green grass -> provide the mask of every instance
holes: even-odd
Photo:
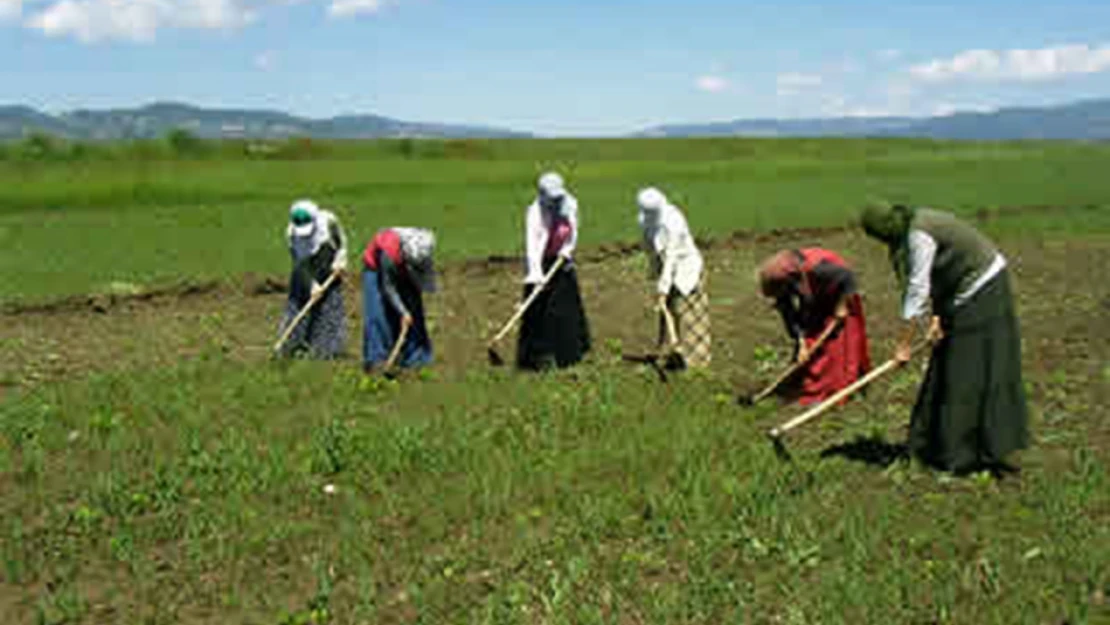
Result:
[[[983,225],[1013,262],[1035,444],[1020,456],[1021,478],[951,478],[903,461],[867,465],[849,456],[901,439],[919,375],[913,366],[876,383],[865,398],[791,434],[792,464],[778,459],[762,433],[793,410],[736,407],[733,396],[781,368],[781,326],[751,289],[750,270],[760,256],[804,236],[708,248],[715,338],[713,372],[659,385],[648,371],[618,362],[651,320],[636,299],[648,296],[640,255],[583,264],[581,272],[596,345],[589,361],[572,371],[534,377],[475,365],[491,323],[508,312],[509,272],[453,271],[429,306],[439,364],[399,383],[361,376],[355,361],[269,363],[265,350],[282,296],[222,295],[138,303],[102,314],[85,311],[5,315],[0,345],[0,623],[249,623],[265,625],[375,623],[807,623],[1110,624],[1110,423],[1105,271],[1110,215],[1103,148],[1047,144],[937,145],[925,142],[711,141],[416,144],[420,158],[402,159],[396,143],[330,146],[329,161],[257,162],[233,156],[142,165],[119,153],[107,162],[3,163],[1,178],[24,166],[34,185],[0,185],[5,297],[24,299],[87,291],[107,281],[229,278],[245,271],[282,272],[287,262],[280,238],[286,198],[302,187],[332,190],[357,237],[381,223],[424,221],[441,232],[447,258],[515,250],[536,164],[580,156],[571,182],[582,197],[586,245],[635,238],[632,192],[644,180],[672,185],[699,232],[843,223],[867,192],[897,193],[971,213],[985,207],[1065,205],[1063,210],[1000,211]],[[822,238],[854,261],[864,284],[875,360],[890,353],[896,305],[884,249],[854,233]],[[151,199],[133,193],[141,175],[165,195]],[[194,187],[198,200],[168,198]]]
[[[441,258],[447,260],[521,251],[522,208],[531,200],[536,173],[550,166],[565,171],[582,204],[582,245],[636,239],[634,195],[640,185],[659,184],[687,210],[694,230],[706,237],[737,229],[834,225],[845,224],[868,198],[884,197],[940,206],[968,214],[984,207],[1044,205],[1103,205],[1110,192],[1110,147],[1049,143],[952,144],[921,141],[791,140],[615,141],[565,141],[417,142],[406,157],[395,142],[326,144],[316,158],[300,160],[253,160],[227,153],[196,159],[89,158],[72,162],[0,161],[0,270],[9,278],[0,285],[0,300],[26,300],[106,290],[112,281],[148,285],[186,279],[222,279],[248,272],[283,273],[288,262],[282,238],[287,208],[293,199],[307,195],[340,213],[357,251],[378,227],[411,223],[435,227],[441,239]]]
[[[326,610],[335,623],[410,622],[572,623],[669,622],[934,622],[951,623],[1100,622],[1089,597],[1110,585],[1110,478],[1104,459],[1080,445],[1047,467],[1034,464],[1018,484],[984,479],[951,480],[904,464],[869,471],[844,460],[821,461],[804,451],[792,466],[778,461],[751,421],[768,413],[739,412],[721,396],[727,389],[709,380],[686,381],[671,391],[615,366],[583,369],[575,379],[472,375],[467,382],[376,383],[355,374],[302,363],[287,368],[234,365],[215,357],[200,364],[155,372],[108,375],[51,388],[4,407],[0,463],[6,468],[0,579],[37,589],[25,596],[41,623],[100,622],[121,611],[134,622],[216,621],[272,624]],[[876,407],[868,418],[875,424],[900,417]],[[906,385],[896,386],[885,394],[904,402]]]

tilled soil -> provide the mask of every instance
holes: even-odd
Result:
[[[244,276],[239,282],[185,285],[132,297],[77,297],[38,307],[7,308],[0,331],[0,388],[8,390],[97,372],[164,367],[212,353],[247,362],[267,362],[285,301],[285,281],[275,276]],[[830,229],[735,235],[703,244],[708,265],[714,342],[713,371],[737,386],[756,385],[770,374],[754,370],[752,353],[758,345],[784,350],[789,347],[776,314],[756,292],[754,270],[761,258],[781,248],[820,245],[839,251],[855,266],[863,292],[876,363],[888,356],[897,308],[895,286],[883,248],[854,231]],[[1108,243],[1099,240],[1045,241],[1024,237],[1000,241],[1011,263],[1025,343],[1026,370],[1034,377],[1065,370],[1094,381],[1091,391],[1105,395],[1110,313],[1110,286],[1105,279]],[[439,371],[448,378],[460,376],[470,367],[488,367],[485,343],[511,314],[521,292],[519,258],[490,258],[447,265],[441,271],[441,291],[426,298]],[[644,352],[654,345],[658,324],[650,308],[654,298],[644,256],[634,244],[617,244],[583,251],[577,263],[594,344],[592,359],[605,358],[621,351]],[[348,356],[334,366],[358,366],[361,350],[361,298],[354,279],[343,283],[349,320]],[[511,363],[516,334],[510,334],[499,346],[499,352]]]

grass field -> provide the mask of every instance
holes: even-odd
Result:
[[[1,185],[4,256],[4,292],[7,302],[29,303],[92,290],[115,279],[139,282],[222,280],[217,285],[116,300],[80,300],[4,312],[0,345],[0,623],[1032,623],[1110,623],[1110,291],[1110,184],[1103,173],[1110,153],[1094,146],[775,141],[476,143],[456,158],[419,143],[411,159],[392,154],[395,145],[340,146],[325,160],[256,162],[230,158],[141,165],[135,162],[3,163],[0,178],[29,174],[24,185]],[[822,229],[728,235],[732,230],[839,226],[869,192],[918,198],[970,215],[998,241],[1013,265],[1036,444],[1020,456],[1020,477],[951,479],[897,458],[921,363],[876,383],[868,395],[789,438],[793,463],[778,459],[762,432],[795,411],[770,405],[740,409],[732,398],[771,378],[788,350],[777,317],[755,294],[750,273],[759,258],[781,247],[819,243],[843,252],[857,268],[865,292],[875,360],[890,355],[897,301],[884,250],[853,230]],[[358,369],[359,313],[354,285],[347,284],[351,357],[338,363],[270,362],[267,356],[284,298],[263,277],[280,277],[288,262],[279,237],[288,200],[304,188],[340,205],[357,240],[394,219],[440,227],[446,257],[442,292],[428,300],[438,362],[431,370],[394,382],[362,377]],[[519,295],[519,266],[476,257],[518,251],[520,215],[540,164],[572,161],[585,219],[579,269],[596,347],[587,362],[572,371],[530,377],[486,366],[483,344]],[[654,334],[643,256],[601,244],[636,239],[632,193],[644,182],[660,183],[682,200],[707,244],[716,359],[711,372],[660,385],[650,371],[619,362],[620,351],[646,348]]]
[[[939,205],[963,212],[1006,206],[1105,206],[1110,194],[1110,146],[1048,143],[958,144],[927,141],[769,140],[646,140],[589,142],[549,141],[436,142],[420,143],[325,144],[304,160],[268,161],[221,153],[204,158],[139,158],[146,153],[72,161],[0,160],[0,273],[10,277],[0,285],[0,300],[50,299],[60,295],[110,290],[113,281],[143,285],[236,277],[246,272],[281,273],[288,259],[281,239],[290,202],[309,195],[341,215],[357,248],[380,226],[402,223],[435,226],[440,232],[442,258],[455,260],[520,251],[522,211],[533,195],[536,175],[546,167],[560,167],[581,199],[584,245],[636,239],[634,194],[641,185],[659,184],[687,209],[698,235],[712,236],[736,230],[842,225],[867,198],[881,197]]]

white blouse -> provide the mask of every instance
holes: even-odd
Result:
[[[578,204],[575,197],[568,193],[561,200],[557,215],[552,214],[541,207],[538,199],[530,204],[526,209],[525,230],[526,262],[527,272],[524,280],[525,284],[540,284],[543,280],[543,271],[542,262],[548,243],[550,228],[554,226],[554,217],[565,219],[570,228],[569,236],[559,250],[558,254],[570,259],[576,247],[578,235]]]
[[[678,208],[667,203],[655,216],[641,211],[639,221],[644,237],[644,244],[653,255],[654,267],[658,274],[657,292],[662,295],[670,294],[672,288],[677,288],[682,295],[688,295],[696,289],[701,278],[704,262],[702,256],[697,248],[686,219]]]

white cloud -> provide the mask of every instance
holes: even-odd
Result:
[[[964,51],[948,59],[935,59],[909,68],[909,75],[922,82],[941,83],[963,79],[970,80],[1047,81],[1067,76],[1098,73],[1110,70],[1110,45],[1092,47],[1086,44],[1075,44],[1036,49],[1015,49],[999,51],[981,49]]]
[[[712,75],[704,75],[696,78],[695,85],[699,90],[710,93],[720,93],[729,89],[729,82],[723,77]]]
[[[883,107],[877,107],[855,104],[843,95],[835,94],[823,94],[821,98],[820,115],[827,117],[885,117],[893,114],[889,108]]]
[[[889,62],[896,61],[902,57],[902,51],[897,49],[888,49],[879,50],[876,54],[876,56],[880,61]]]
[[[939,117],[947,116],[959,113],[986,113],[996,111],[996,107],[977,104],[955,104],[948,102],[939,102],[932,108],[931,115]]]
[[[22,13],[22,0],[0,0],[0,21],[12,19],[18,19]]]
[[[855,74],[861,72],[863,68],[862,64],[855,60],[849,58],[841,62],[837,68],[841,73],[850,74]]]
[[[31,12],[24,22],[26,28],[40,31],[48,37],[70,37],[86,43],[114,40],[152,42],[163,29],[231,30],[241,28],[253,22],[264,9],[299,4],[309,0],[26,0],[29,7],[33,1],[36,10],[22,9],[25,0],[0,0],[0,19],[19,17],[22,13]],[[327,13],[334,17],[345,17],[376,12],[398,0],[328,0]],[[260,65],[273,65],[265,60]]]
[[[273,50],[265,50],[254,57],[253,62],[256,68],[264,72],[268,72],[272,70],[276,67],[279,57],[277,51]]]
[[[382,10],[387,4],[388,0],[332,0],[328,8],[328,14],[332,17],[338,18],[353,17],[359,15],[374,14]]]
[[[795,73],[785,73],[777,75],[776,82],[776,91],[779,96],[790,96],[795,95],[805,90],[819,87],[823,84],[823,80],[821,76],[813,74]]]
[[[153,41],[158,31],[165,28],[214,29],[235,29],[250,23],[255,17],[255,11],[241,0],[62,0],[33,15],[26,22],[27,27],[41,31],[48,37],[73,37],[85,43],[112,39],[145,42]]]

